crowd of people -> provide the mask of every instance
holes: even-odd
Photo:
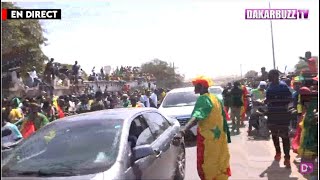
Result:
[[[33,66],[26,74],[21,74],[21,70],[19,67],[11,69],[8,74],[8,78],[5,78],[4,81],[6,85],[10,84],[10,87],[15,87],[15,85],[18,85],[18,89],[24,90],[25,94],[29,88],[36,88],[41,91],[43,90],[49,92],[52,96],[54,87],[61,86],[70,87],[73,93],[80,94],[79,81],[83,84],[84,80],[85,80],[83,76],[84,72],[76,60],[72,66],[64,65],[58,62],[55,62],[55,58],[50,58],[45,67],[43,73],[38,73],[40,70]],[[119,68],[117,67],[113,72],[109,73],[105,72],[106,70],[103,68],[100,69],[100,73],[95,73],[95,66],[92,70],[92,74],[88,78],[89,81],[105,80],[110,81],[120,82],[121,83],[116,85],[122,85],[129,81],[138,81],[138,85],[144,82],[148,82],[149,85],[156,82],[156,78],[152,74],[146,73],[142,73],[139,67],[126,66],[122,66]]]
[[[267,116],[266,127],[271,135],[275,150],[274,160],[279,162],[284,153],[284,164],[287,168],[291,168],[290,150],[298,154],[297,162],[314,162],[318,155],[318,71],[315,67],[314,61],[310,56],[307,60],[310,66],[294,76],[285,75],[274,69],[267,72],[265,68],[261,68],[261,76],[256,79],[254,83],[248,84],[244,81],[229,82],[222,92],[223,102],[207,90],[213,84],[209,78],[199,77],[192,81],[196,94],[200,94],[195,105],[191,118],[176,138],[181,138],[186,132],[198,123],[197,154],[198,175],[203,179],[211,179],[215,178],[226,179],[231,175],[230,160],[228,145],[231,141],[230,135],[240,134],[240,128],[244,127],[244,120],[249,120],[248,136],[253,136],[252,129],[261,129],[260,121],[255,116]],[[118,92],[98,91],[93,94],[70,95],[57,97],[52,96],[44,92],[38,98],[15,98],[2,100],[2,148],[6,148],[6,144],[11,144],[26,138],[50,122],[61,119],[66,116],[105,109],[150,107],[157,108],[166,95],[167,90],[160,89],[135,90]],[[122,67],[112,74],[116,76],[134,74],[139,74],[137,68]],[[232,121],[232,127],[230,133],[227,123],[228,118]],[[282,141],[282,151],[280,146],[280,137]]]
[[[121,108],[127,108],[150,107],[157,108],[162,101],[166,94],[165,90],[161,88],[155,89],[141,91],[137,90],[124,92],[106,92],[98,91],[93,94],[72,95],[68,95],[57,97],[53,97],[42,91],[42,95],[35,98],[18,98],[8,99],[4,98],[2,101],[2,130],[7,129],[11,130],[11,134],[6,136],[2,135],[3,143],[11,143],[15,142],[21,138],[26,138],[39,129],[48,123],[70,115],[106,109]]]
[[[230,82],[224,89],[223,94],[225,110],[227,113],[231,113],[230,118],[232,122],[232,132],[236,129],[236,133],[240,133],[239,129],[245,119],[249,120],[248,136],[254,136],[253,130],[259,130],[261,121],[257,117],[262,116],[266,116],[266,129],[270,130],[276,153],[274,158],[278,162],[281,158],[281,151],[279,138],[282,139],[284,158],[284,165],[289,168],[290,167],[290,148],[294,152],[298,154],[297,162],[305,161],[312,162],[318,157],[317,145],[318,123],[318,74],[313,62],[312,65],[297,74],[288,76],[283,74],[276,70],[265,71],[265,68],[261,68],[262,72],[261,76],[256,78],[257,83],[257,87],[252,87],[242,81]],[[309,58],[307,61],[314,62],[314,58]],[[269,133],[266,137],[270,137]]]
[[[36,68],[35,66],[32,66],[30,70],[24,74],[20,73],[26,70],[19,67],[10,68],[7,72],[5,77],[3,77],[3,81],[5,85],[4,89],[14,88],[17,90],[22,90],[26,91],[31,88],[37,88],[40,90],[44,90],[49,91],[53,90],[56,85],[64,86],[73,85],[77,85],[79,81],[83,82],[82,73],[83,71],[76,60],[75,63],[71,68],[66,65],[62,65],[62,64],[54,61],[54,58],[50,58],[50,59],[45,66],[43,73],[37,73],[42,70]]]
[[[103,68],[100,69],[100,73],[96,73],[95,71],[95,67],[93,67],[92,72],[93,73],[89,76],[89,80],[92,81],[98,80],[125,81],[134,81],[134,80],[143,82],[152,82],[156,81],[156,79],[153,74],[145,73],[141,72],[141,70],[139,67],[125,66],[121,66],[120,68],[118,67],[112,72],[109,74],[107,74]]]

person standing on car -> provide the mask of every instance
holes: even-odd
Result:
[[[212,80],[203,76],[194,79],[192,82],[195,87],[195,93],[200,95],[197,100],[194,109],[192,113],[192,117],[183,130],[181,130],[182,137],[188,129],[189,130],[194,126],[198,124],[197,131],[197,168],[199,176],[202,180],[217,179],[226,180],[231,175],[230,164],[230,156],[228,147],[228,143],[231,142],[229,130],[227,123],[224,109],[222,101],[215,95],[209,93],[208,89],[212,84]]]
[[[276,152],[274,159],[279,162],[281,158],[281,152],[279,138],[280,136],[282,139],[283,147],[284,155],[285,153],[284,160],[284,164],[287,168],[291,168],[290,161],[290,144],[289,133],[290,115],[288,105],[292,100],[292,96],[290,91],[287,85],[279,80],[279,71],[274,69],[269,72],[268,76],[270,84],[266,92],[266,98],[265,103],[267,104],[268,114],[268,128],[271,130],[272,138]]]
[[[230,93],[231,97],[231,117],[230,117],[232,121],[232,132],[233,134],[236,129],[237,133],[238,135],[240,132],[239,127],[240,129],[241,113],[241,108],[243,105],[244,104],[242,100],[243,95],[243,91],[241,87],[239,82],[234,82],[233,88],[232,88]]]

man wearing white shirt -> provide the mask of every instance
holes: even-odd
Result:
[[[34,79],[38,79],[37,72],[36,73],[36,69],[33,65],[31,72],[30,71],[30,76]]]
[[[153,91],[150,97],[153,103],[155,108],[156,108],[158,103],[158,99],[156,94],[154,90],[151,91]]]
[[[144,107],[150,107],[150,103],[149,100],[148,95],[142,95],[144,105],[146,106]]]
[[[36,69],[33,65],[31,72],[30,73],[30,77],[32,78],[34,82],[34,86],[37,86],[40,82],[40,80],[37,75]]]
[[[157,107],[157,103],[153,103],[155,102],[156,99],[157,101],[157,96],[155,99],[154,95],[152,98],[152,95],[150,91],[148,90],[147,89],[146,94],[144,97],[144,101],[145,99],[144,103],[145,107],[152,107],[156,108]]]

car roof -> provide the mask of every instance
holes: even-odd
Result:
[[[185,92],[193,92],[194,91],[194,87],[185,87],[183,88],[177,88],[173,89],[168,93],[172,93]],[[220,86],[218,86],[214,85],[216,86],[211,86],[208,88],[219,88],[224,89]]]
[[[168,92],[170,93],[185,92],[193,92],[194,91],[194,87],[187,87],[183,88],[177,88],[173,89],[170,91]]]
[[[102,120],[106,118],[101,118],[102,117],[106,117],[118,119],[122,119],[124,120],[130,118],[135,115],[143,112],[152,111],[157,112],[157,109],[153,108],[118,108],[114,109],[110,109],[97,111],[85,113],[69,116],[63,118],[58,121],[54,121],[54,122],[73,121],[84,121],[100,119],[100,117]]]
[[[222,88],[222,86],[214,85],[215,86],[211,86],[208,88]]]

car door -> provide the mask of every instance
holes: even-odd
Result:
[[[150,156],[139,159],[133,162],[129,160],[127,165],[127,169],[125,172],[125,179],[153,179],[153,173],[157,173],[157,169],[154,169],[152,165],[155,161],[157,159],[156,154]],[[142,115],[139,115],[132,121],[130,129],[129,136],[133,135],[137,137],[136,144],[134,145],[135,147],[143,145],[151,145],[154,143],[155,139],[154,135],[151,132],[151,130],[145,119]],[[132,155],[131,147],[129,147],[132,144],[129,144],[128,147],[129,151],[128,153],[128,157],[129,159],[133,158]],[[134,127],[135,131],[131,131],[132,127]]]
[[[150,169],[155,169],[156,171],[152,173],[152,179],[170,179],[173,177],[175,170],[177,155],[179,150],[177,146],[173,146],[172,143],[173,137],[175,136],[176,132],[170,124],[167,119],[166,119],[160,114],[156,112],[150,112],[142,114],[149,126],[151,131],[155,138],[155,140],[152,144],[153,149],[160,153],[154,163],[151,164]],[[149,174],[144,174],[149,177]]]

